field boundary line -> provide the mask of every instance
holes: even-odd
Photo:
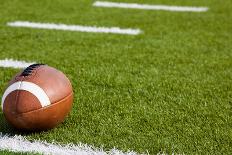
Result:
[[[208,11],[209,8],[207,7],[202,7],[184,6],[179,6],[161,5],[150,5],[146,4],[128,3],[115,2],[99,1],[95,1],[93,4],[93,6],[98,7],[118,8],[133,9],[153,10],[162,10],[167,11],[184,12],[204,12]]]
[[[54,142],[53,143],[49,143],[45,141],[27,141],[25,137],[18,135],[13,136],[3,135],[0,131],[0,150],[6,150],[16,152],[34,152],[43,154],[48,155],[52,154],[55,155],[75,155],[79,154],[84,155],[108,155],[106,154],[115,155],[136,155],[138,154],[132,151],[129,151],[125,153],[121,151],[114,148],[108,151],[104,151],[102,148],[98,149],[92,146],[90,146],[86,144],[79,143],[78,145],[70,144],[64,145],[58,144]]]
[[[0,67],[9,68],[25,68],[35,63],[36,62],[28,62],[16,60],[5,58],[7,59],[1,60],[0,61]]]
[[[141,30],[139,29],[132,29],[130,28],[124,29],[117,27],[101,27],[91,26],[73,25],[60,24],[48,23],[41,23],[26,21],[15,21],[13,22],[8,22],[7,25],[13,27],[24,27],[28,28],[45,29],[56,30],[73,31],[87,32],[100,33],[107,33],[120,34],[133,35],[137,35],[141,33]]]

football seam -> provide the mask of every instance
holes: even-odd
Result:
[[[46,106],[39,109],[38,109],[31,111],[18,114],[15,115],[15,117],[21,117],[21,115],[28,114],[32,113],[36,111],[43,110],[50,107],[50,106],[54,106],[60,102],[61,102],[67,99],[75,93],[71,92],[70,94],[58,101],[52,104]]]

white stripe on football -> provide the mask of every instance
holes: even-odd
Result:
[[[9,86],[4,93],[2,98],[2,102],[1,106],[3,111],[4,103],[4,102],[7,96],[12,92],[16,90],[24,90],[29,92],[35,96],[39,100],[42,107],[44,107],[50,105],[51,103],[47,95],[42,88],[41,88],[37,85],[33,83],[24,81],[18,81],[20,82],[16,82]]]

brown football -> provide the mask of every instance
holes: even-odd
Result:
[[[33,64],[28,67],[15,76],[9,83],[7,88],[4,93],[2,97],[2,107],[4,115],[6,119],[10,124],[16,128],[25,130],[36,131],[41,130],[45,130],[53,128],[63,121],[71,109],[73,100],[73,92],[71,84],[67,77],[60,71],[56,69],[43,64]]]

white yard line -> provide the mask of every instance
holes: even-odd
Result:
[[[73,145],[75,144],[62,145],[54,143],[48,143],[44,141],[29,141],[24,138],[26,137],[20,136],[15,136],[11,137],[0,133],[0,150],[7,150],[15,152],[34,152],[43,154],[48,155],[98,155],[108,155],[106,154],[113,155],[136,155],[138,154],[134,152],[130,152],[124,153],[121,151],[116,149],[112,149],[109,151],[105,151],[102,149],[97,149],[91,146],[85,144]]]
[[[159,5],[149,5],[145,4],[129,3],[121,3],[113,2],[101,1],[97,1],[93,3],[93,6],[100,7],[118,8],[135,9],[153,10],[160,10],[171,11],[188,12],[204,12],[208,11],[208,7],[201,7],[183,6],[177,6]]]
[[[141,33],[141,30],[139,29],[129,29],[131,28],[126,29],[122,29],[118,27],[109,27],[111,28],[103,27],[90,26],[72,25],[59,24],[49,23],[38,23],[26,21],[16,21],[14,22],[8,22],[7,24],[8,26],[17,27],[25,27],[29,28],[46,29],[57,30],[74,31],[86,32],[103,33],[107,33],[122,34],[133,35],[137,35]]]
[[[10,59],[3,59],[5,60],[0,60],[0,67],[11,68],[25,68],[31,65],[32,64],[36,63],[34,62],[29,62],[21,61]]]

